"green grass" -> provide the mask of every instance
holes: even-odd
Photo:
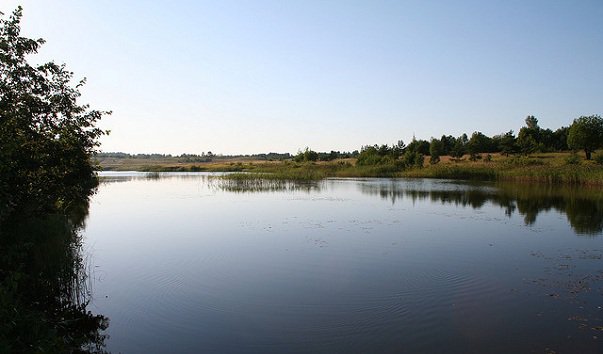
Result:
[[[329,177],[358,177],[362,178],[379,177],[402,177],[502,181],[512,181],[537,183],[603,186],[603,165],[597,161],[585,161],[582,155],[573,155],[569,153],[543,153],[525,157],[507,157],[495,154],[490,161],[481,160],[474,162],[465,159],[457,162],[446,159],[435,165],[426,164],[423,168],[402,169],[394,164],[389,164],[370,166],[354,166],[354,160],[339,160],[328,162],[314,162],[298,163],[290,161],[276,162],[255,161],[184,164],[173,163],[167,160],[157,161],[124,161],[103,166],[116,170],[132,170],[152,172],[234,172],[222,178],[240,182],[260,179],[276,181],[316,181]],[[600,151],[595,157],[602,155]]]
[[[224,178],[234,180],[244,180],[257,179],[289,181],[315,181],[330,177],[335,176],[338,171],[351,168],[351,165],[343,163],[322,164],[316,163],[295,163],[290,161],[277,164],[266,164],[257,166],[248,170],[244,173],[232,173],[223,176]]]
[[[444,165],[437,165],[424,168],[416,168],[405,171],[401,173],[401,177],[422,178],[455,179],[470,180],[477,180],[488,181],[497,179],[497,172],[491,166],[477,165],[472,166],[468,165],[446,164]]]
[[[409,170],[402,173],[403,177],[443,178],[452,179],[485,180],[528,182],[550,184],[591,185],[603,186],[603,167],[590,162],[572,163],[560,163],[554,160],[545,162],[533,159],[520,161],[504,161],[496,163],[469,163],[447,164],[430,166],[426,168]]]

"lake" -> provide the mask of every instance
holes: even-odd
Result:
[[[82,239],[92,282],[92,299],[87,309],[109,317],[107,351],[129,353],[360,353],[601,353],[603,349],[603,191],[594,189],[431,180],[377,179],[328,179],[317,183],[225,182],[207,173],[164,173],[157,175],[105,172],[97,194],[92,199]]]

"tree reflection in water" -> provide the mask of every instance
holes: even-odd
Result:
[[[68,215],[56,214],[32,217],[12,217],[2,222],[0,231],[0,352],[48,352],[103,353],[105,336],[101,333],[108,327],[108,319],[100,315],[95,315],[85,309],[90,297],[90,281],[82,253],[81,232],[89,209],[86,202],[71,210]]]
[[[484,185],[470,185],[455,183],[434,183],[424,186],[420,183],[405,183],[398,180],[392,180],[387,183],[365,183],[359,184],[361,191],[366,194],[377,195],[384,199],[390,199],[393,203],[404,198],[408,198],[414,201],[428,199],[434,202],[448,203],[476,209],[482,208],[486,203],[491,203],[504,209],[506,215],[510,217],[516,211],[523,216],[526,225],[534,224],[539,213],[553,210],[565,214],[571,226],[576,233],[582,235],[597,235],[603,231],[603,190],[580,187],[571,187],[548,185],[506,184]]]
[[[373,180],[360,180],[358,185],[362,194],[377,195],[384,199],[389,199],[394,204],[399,200],[406,198],[413,200],[427,200],[476,209],[482,208],[486,203],[491,203],[504,209],[505,214],[510,217],[517,211],[524,219],[526,225],[534,224],[539,213],[553,210],[565,214],[573,230],[580,235],[596,235],[603,232],[603,189],[574,186],[521,184],[516,183],[478,184],[471,184],[455,181],[394,179],[388,180],[375,179]],[[206,177],[210,187],[226,191],[242,193],[258,192],[293,191],[304,191],[308,193],[326,188],[325,181],[311,182],[300,182],[257,178],[253,179],[233,180],[211,177]]]

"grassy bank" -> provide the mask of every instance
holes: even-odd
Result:
[[[107,170],[128,170],[154,172],[234,172],[225,178],[241,181],[255,179],[305,181],[314,181],[329,177],[395,177],[428,178],[529,182],[543,184],[571,184],[603,186],[603,165],[594,161],[588,161],[569,153],[549,153],[545,154],[536,154],[529,157],[509,157],[497,155],[475,161],[469,161],[467,157],[456,161],[445,156],[440,163],[433,165],[425,163],[423,167],[415,167],[406,169],[393,165],[356,166],[354,159],[337,160],[328,162],[297,163],[290,161],[228,161],[201,163],[180,163],[168,160],[160,161],[147,160],[141,161],[121,161],[108,164],[101,161],[101,166]]]
[[[470,161],[464,160],[457,162],[449,161],[442,163],[404,171],[400,175],[404,177],[412,177],[458,179],[504,181],[526,182],[544,184],[603,185],[603,165],[593,161],[588,161],[568,153],[549,153],[547,154],[539,154],[528,157],[514,157],[496,156],[490,161]]]
[[[599,166],[592,164],[585,165],[551,166],[547,165],[539,166],[519,167],[507,166],[498,164],[486,165],[478,165],[464,164],[462,165],[451,165],[431,166],[427,168],[419,169],[414,169],[402,172],[400,176],[407,177],[440,178],[447,179],[458,179],[504,181],[529,182],[555,184],[568,184],[603,185],[603,169]]]

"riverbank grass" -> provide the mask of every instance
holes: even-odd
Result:
[[[506,156],[498,154],[488,155],[474,161],[469,160],[467,156],[460,159],[453,159],[447,156],[442,158],[438,164],[424,163],[422,167],[415,167],[406,168],[396,163],[357,166],[355,159],[343,159],[325,162],[261,161],[234,161],[210,163],[183,164],[168,160],[136,162],[123,161],[101,166],[111,170],[129,170],[153,172],[231,172],[222,178],[241,181],[255,179],[294,181],[317,181],[328,177],[357,178],[383,177],[390,178],[400,177],[421,178],[460,179],[466,180],[507,181],[560,184],[593,185],[603,186],[603,152],[598,152],[593,160],[585,160],[582,156],[567,152],[535,154],[530,156]]]

